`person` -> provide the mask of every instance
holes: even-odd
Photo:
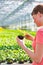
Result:
[[[34,38],[29,34],[26,34],[25,37],[26,39],[31,40],[32,40],[32,46],[34,51],[32,51],[28,48],[26,47],[23,41],[21,41],[17,36],[17,39],[16,39],[19,45],[20,47],[21,45],[21,48],[29,55],[27,56],[31,56],[29,57],[33,60],[32,65],[43,65],[43,4],[37,4],[39,5],[35,6],[31,14],[33,18],[34,22],[38,27],[40,29],[38,29]]]

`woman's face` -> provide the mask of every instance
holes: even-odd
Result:
[[[42,19],[42,14],[38,13],[32,16],[34,20],[34,24],[35,22],[38,27],[42,25],[42,22],[41,24],[43,17]]]

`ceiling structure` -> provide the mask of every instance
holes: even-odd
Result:
[[[34,8],[34,6],[40,3],[43,3],[43,0],[0,0],[0,26],[7,26],[13,24],[17,24],[18,22],[22,22],[26,20],[28,21],[33,8]]]

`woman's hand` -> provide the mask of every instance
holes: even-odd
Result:
[[[33,37],[29,34],[26,34],[25,37],[27,39],[33,41]]]
[[[20,44],[18,45],[22,47],[24,44],[23,40],[21,40],[17,37],[16,39],[18,44]]]

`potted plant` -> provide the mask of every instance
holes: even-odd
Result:
[[[24,36],[20,35],[18,35],[18,38],[22,40],[24,39]]]
[[[18,58],[18,63],[22,64],[23,62],[24,64],[24,54],[19,53]]]
[[[13,63],[13,59],[8,58],[6,59],[7,63],[8,64],[12,64]]]
[[[32,63],[32,60],[29,56],[29,63]]]
[[[27,62],[29,59],[28,55],[26,53],[24,56],[24,62]]]
[[[6,57],[2,51],[0,53],[0,63],[2,63],[6,61]]]

